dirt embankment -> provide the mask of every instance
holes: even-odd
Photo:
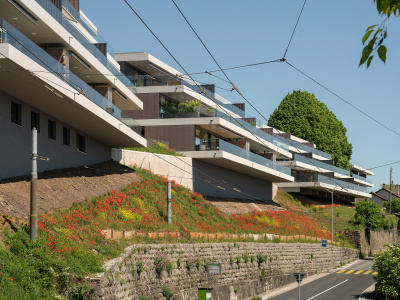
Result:
[[[262,201],[241,199],[228,198],[210,197],[205,197],[209,202],[216,207],[223,213],[228,215],[239,214],[243,214],[255,211],[281,210],[285,210],[273,201],[269,200]]]
[[[59,208],[65,208],[70,207],[73,203],[104,194],[112,190],[119,190],[125,187],[134,181],[142,180],[130,169],[115,162],[110,161],[85,167],[80,167],[48,171],[39,173],[37,198],[38,200],[38,210],[39,214]],[[30,176],[24,176],[0,180],[0,215],[7,215],[22,219],[29,220],[30,202]]]

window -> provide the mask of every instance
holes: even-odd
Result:
[[[40,114],[32,112],[31,113],[31,129],[36,128],[37,132],[40,133]]]
[[[11,122],[18,125],[22,125],[21,114],[21,104],[16,104],[18,103],[11,102]]]
[[[51,139],[56,140],[56,122],[49,120],[48,121],[48,138]]]
[[[77,150],[81,152],[86,153],[85,144],[85,137],[81,135],[77,134]]]
[[[63,144],[67,146],[70,146],[70,129],[64,127],[63,130]]]

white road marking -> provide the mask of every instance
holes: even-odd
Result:
[[[343,283],[348,281],[348,279],[346,279],[346,280],[326,290],[308,299],[309,300],[310,300],[330,290],[342,284],[343,284]]]

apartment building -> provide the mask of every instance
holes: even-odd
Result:
[[[114,58],[114,51],[98,33],[97,29],[79,8],[79,0],[0,0],[0,159],[1,163],[0,179],[30,174],[31,132],[34,127],[38,130],[38,154],[46,160],[39,160],[38,171],[86,165],[110,160],[112,147],[139,146],[146,146],[146,141],[141,135],[140,126],[131,118],[123,113],[124,110],[139,111],[144,107],[142,101],[127,87],[133,84],[121,73],[119,65]]]
[[[191,80],[183,74],[149,54],[144,52],[116,53],[115,58],[121,65],[121,70],[131,82],[131,89],[143,103],[143,111],[124,110],[126,114],[135,119],[142,127],[142,132],[145,138],[168,141],[170,147],[193,159],[194,190],[207,196],[243,198],[272,199],[278,188],[289,192],[321,197],[327,197],[329,192],[334,190],[335,197],[350,201],[357,197],[371,197],[367,189],[372,185],[366,176],[372,173],[360,168],[354,173],[335,167],[330,155],[316,149],[314,144],[267,126],[246,112],[244,103],[232,103],[215,93],[214,84],[201,85]]]

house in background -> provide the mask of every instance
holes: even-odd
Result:
[[[86,165],[110,160],[112,147],[137,146],[146,146],[146,141],[140,134],[140,126],[131,118],[123,114],[123,110],[133,111],[142,109],[143,103],[128,87],[132,83],[120,72],[119,65],[114,58],[114,51],[99,35],[96,28],[79,8],[79,0],[0,0],[0,139],[2,143],[0,150],[1,164],[0,179],[30,174],[31,132],[34,127],[38,130],[38,154],[51,160],[38,163],[38,171]]]
[[[121,70],[131,82],[131,89],[143,102],[143,111],[123,111],[142,126],[144,137],[168,142],[170,147],[193,159],[194,190],[206,196],[227,197],[226,185],[238,192],[234,197],[239,198],[254,197],[267,200],[273,199],[278,188],[284,191],[322,198],[330,198],[332,190],[336,200],[353,202],[356,197],[370,198],[369,189],[373,184],[366,176],[373,172],[360,174],[335,167],[331,156],[315,148],[314,144],[266,125],[245,111],[245,103],[232,103],[215,92],[214,84],[201,85],[146,52],[116,53],[115,57],[121,66]]]
[[[382,188],[375,192],[371,192],[372,197],[371,198],[372,201],[380,205],[381,206],[383,206],[383,202],[384,203],[390,200],[391,195],[392,195],[392,199],[399,198],[400,198],[399,189],[399,185],[395,185],[393,186],[394,188],[391,194],[390,187],[390,186],[384,184],[382,185],[383,187]],[[389,187],[389,189],[387,188],[385,187]]]

